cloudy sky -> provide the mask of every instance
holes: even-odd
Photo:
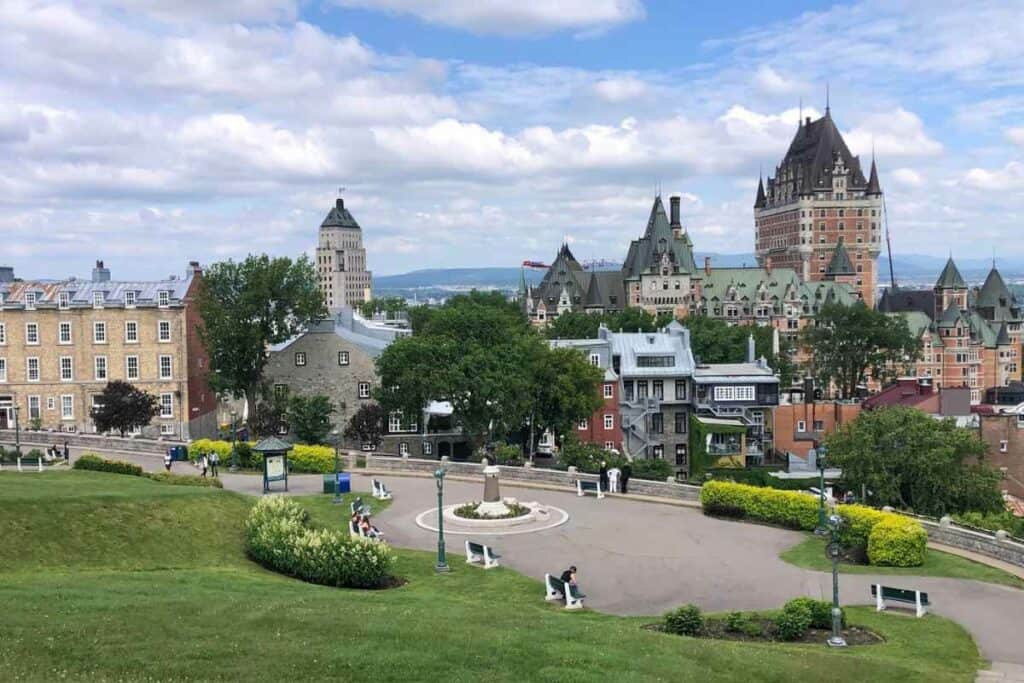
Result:
[[[188,259],[208,262],[262,251],[292,255],[314,248],[317,227],[343,185],[347,205],[364,228],[371,268],[381,274],[433,267],[515,265],[524,258],[551,259],[562,239],[571,239],[578,257],[623,258],[629,239],[641,233],[655,188],[683,195],[684,221],[701,251],[746,252],[752,249],[751,207],[759,168],[774,169],[795,130],[801,98],[805,115],[820,115],[828,81],[834,117],[856,155],[877,156],[897,253],[1024,254],[1024,4],[1022,0],[820,3],[741,1],[706,3],[648,0],[119,0],[67,1],[1,0],[0,19],[0,260],[27,278],[87,273],[93,259],[103,257],[119,277],[156,277],[183,270]]]

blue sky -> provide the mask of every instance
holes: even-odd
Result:
[[[120,277],[146,278],[181,271],[189,259],[207,263],[256,251],[293,255],[314,248],[317,226],[343,185],[347,204],[364,228],[370,267],[382,274],[432,267],[513,265],[526,258],[548,260],[566,238],[580,257],[620,258],[643,227],[655,187],[683,197],[683,219],[700,251],[747,252],[753,248],[751,206],[759,167],[770,173],[790,142],[802,99],[805,115],[820,115],[828,82],[833,114],[855,154],[878,159],[896,253],[1024,256],[1024,4],[1017,2],[689,3],[642,0],[238,0],[226,4],[199,0],[7,0],[0,4],[0,261],[28,278],[87,273],[93,259],[103,258]]]

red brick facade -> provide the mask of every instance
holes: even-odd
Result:
[[[576,426],[575,434],[581,441],[594,444],[606,448],[613,448],[621,451],[622,434],[619,410],[619,383],[615,380],[605,380],[599,389],[603,401],[602,406],[593,413],[590,418]]]

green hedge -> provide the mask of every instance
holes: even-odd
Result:
[[[297,473],[330,473],[334,471],[335,450],[330,446],[295,444],[288,454],[290,470]],[[198,439],[188,446],[189,459],[195,461],[201,454],[215,452],[220,456],[221,466],[230,465],[232,445],[229,441]],[[253,450],[254,442],[238,442],[236,446],[239,454],[239,465],[245,468],[258,469],[262,467],[262,455]]]
[[[159,482],[172,485],[223,488],[221,480],[215,477],[205,477],[182,475],[164,472],[144,473],[145,477]]]
[[[124,462],[106,460],[95,454],[84,454],[73,463],[73,469],[97,471],[138,476],[143,476],[143,471],[141,467],[136,465]]]
[[[927,539],[927,534],[918,521],[893,515],[889,515],[873,527],[870,533],[867,546],[867,552],[870,564],[878,566],[912,567],[922,565],[925,558]]]
[[[832,626],[832,617],[831,615],[832,603],[821,600],[817,600],[809,597],[799,597],[791,600],[786,603],[785,607],[792,605],[801,605],[807,608],[811,615],[811,621],[810,626],[814,628],[825,629],[830,629]],[[841,620],[841,626],[845,628],[846,624],[845,611],[840,608]]]
[[[311,529],[308,513],[298,504],[289,498],[278,496],[269,496],[259,499],[247,518],[245,532],[247,553],[255,561],[272,570],[313,583],[332,586],[356,588],[383,588],[389,582],[395,557],[386,544],[367,539],[350,537],[346,531]]]
[[[706,514],[749,519],[793,529],[813,531],[818,523],[819,499],[807,494],[712,480],[701,487],[700,499]],[[889,541],[893,534],[889,531],[883,544],[899,543],[899,561],[913,561],[917,564],[894,566],[918,566],[923,562],[924,554],[923,545],[919,561],[914,553],[909,550],[925,532],[917,521],[895,514],[860,505],[838,505],[835,511],[844,519],[840,531],[840,543],[858,557],[866,555],[870,564],[877,564],[870,556],[869,540],[874,528],[884,521],[903,524],[913,538]],[[893,556],[885,549],[888,545],[879,546],[878,558],[885,558],[885,562],[893,562]]]

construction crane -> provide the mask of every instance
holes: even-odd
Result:
[[[545,269],[549,268],[549,265],[539,261],[525,260],[521,263],[523,268],[536,269]]]

